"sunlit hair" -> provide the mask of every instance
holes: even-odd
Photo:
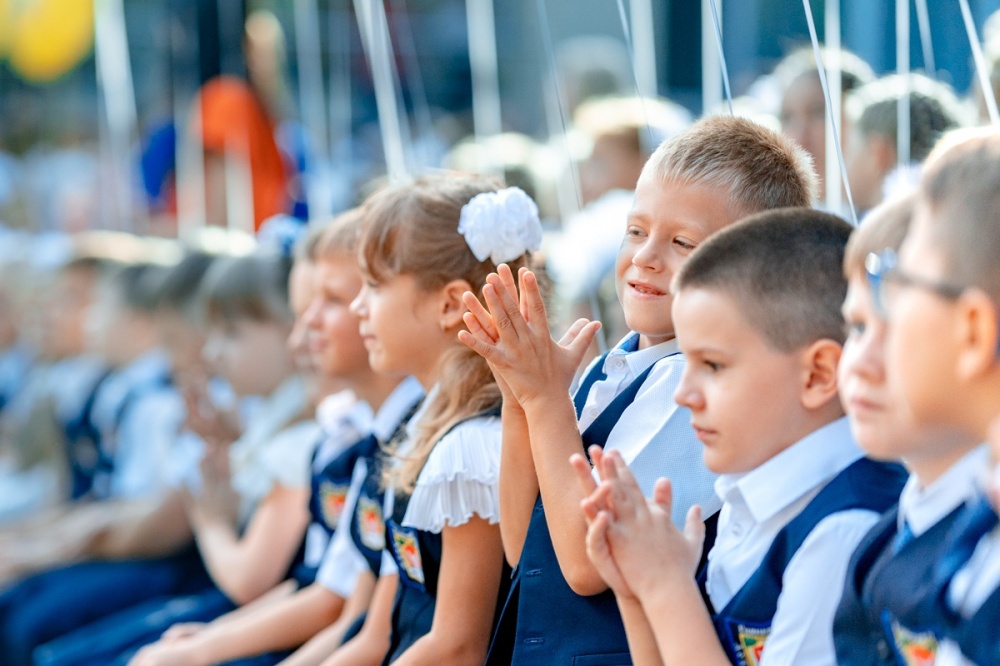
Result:
[[[376,193],[362,206],[363,230],[359,245],[359,257],[362,273],[377,281],[385,281],[400,275],[412,276],[421,288],[428,291],[439,289],[455,280],[466,280],[474,293],[480,293],[487,277],[497,266],[488,259],[482,262],[476,259],[458,228],[462,207],[478,194],[498,190],[503,186],[495,180],[477,176],[450,173],[423,177],[410,184],[391,186]],[[396,469],[387,472],[386,484],[411,493],[418,475],[437,441],[459,422],[499,406],[501,395],[491,372],[483,358],[457,341],[439,360],[439,391],[422,418],[413,449]],[[507,263],[514,272],[530,263],[528,254]]]
[[[862,225],[853,232],[848,242],[844,257],[843,272],[848,279],[864,275],[866,258],[869,254],[887,249],[898,250],[905,237],[910,225],[916,198],[914,192],[883,202],[868,213],[864,219]]]
[[[360,208],[352,208],[338,215],[319,233],[312,251],[312,261],[318,261],[344,255],[356,255],[362,228],[363,215]]]
[[[817,180],[810,156],[789,139],[774,131],[747,119],[727,116],[713,116],[697,122],[687,130],[660,145],[647,162],[644,172],[651,171],[662,181],[690,184],[716,189],[719,198],[724,198],[731,208],[746,215],[777,208],[811,206],[815,193]]]
[[[917,216],[925,209],[945,259],[946,279],[955,284],[981,287],[995,302],[1000,303],[1000,216],[1000,133],[994,127],[974,130],[960,130],[946,135],[928,158],[918,193]]]

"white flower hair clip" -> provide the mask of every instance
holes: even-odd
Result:
[[[476,258],[481,262],[489,259],[496,265],[516,259],[528,251],[536,251],[541,247],[542,231],[537,205],[524,191],[516,187],[509,187],[499,191],[478,194],[462,207],[458,229]]]

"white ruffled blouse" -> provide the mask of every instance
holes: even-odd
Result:
[[[403,520],[404,526],[439,534],[445,526],[460,526],[476,515],[494,524],[499,523],[499,506],[498,485],[501,444],[501,422],[499,417],[478,417],[459,424],[435,445],[418,477]]]

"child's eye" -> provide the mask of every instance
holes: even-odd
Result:
[[[628,227],[626,230],[626,236],[631,237],[640,237],[644,235],[644,232],[640,229],[636,227]]]
[[[712,372],[717,372],[723,367],[720,363],[709,360],[704,360],[702,364]]]
[[[681,249],[689,251],[695,249],[696,244],[683,238],[674,238],[674,244],[681,248]]]
[[[860,337],[864,334],[866,328],[864,323],[859,321],[849,321],[845,323],[845,330],[847,337],[855,338]]]

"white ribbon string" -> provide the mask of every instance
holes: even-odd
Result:
[[[915,0],[916,10],[921,43],[924,61],[924,68],[929,76],[936,79],[937,77],[929,14],[927,0]]]
[[[728,69],[725,57],[721,20],[718,9],[714,0],[708,0],[711,11],[713,21],[720,66],[725,94],[729,109],[731,115],[735,115],[732,92],[729,78]]]
[[[897,74],[900,78],[903,88],[897,103],[897,165],[902,166],[909,164],[911,151],[910,102],[910,21],[909,0],[896,0],[896,10]]]
[[[960,6],[976,69],[983,96],[992,125],[1000,125],[1000,112],[998,112],[997,103],[989,78],[989,74],[977,32],[967,0],[959,0]]]
[[[493,0],[467,0],[466,13],[472,88],[473,125],[477,149],[476,156],[478,169],[483,172],[500,170],[487,155],[486,140],[502,133],[502,109],[499,85],[498,60],[496,42],[494,5]]]
[[[817,69],[826,103],[827,112],[830,116],[834,137],[834,143],[837,153],[842,183],[847,197],[851,215],[851,220],[854,226],[858,226],[858,220],[849,183],[847,177],[847,171],[837,126],[836,117],[840,115],[840,110],[833,107],[824,64],[815,26],[810,0],[803,0],[803,5],[806,17],[815,58],[817,63]],[[827,173],[826,188],[833,186]]]

